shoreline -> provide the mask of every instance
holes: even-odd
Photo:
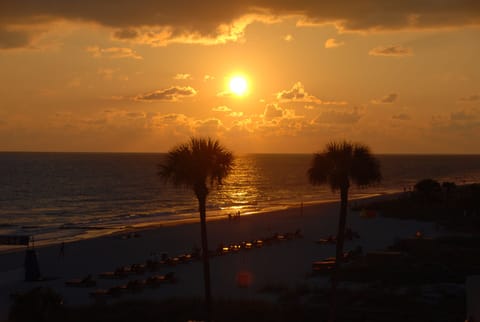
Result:
[[[87,240],[111,236],[117,236],[126,235],[147,230],[154,230],[163,227],[169,227],[181,225],[187,225],[199,223],[198,214],[194,213],[194,217],[179,219],[160,219],[147,222],[135,223],[116,228],[88,226],[82,227],[76,227],[74,226],[65,228],[61,226],[56,229],[60,231],[65,230],[81,230],[85,230],[77,235],[61,238],[49,239],[45,241],[41,241],[33,240],[31,247],[37,249],[59,245],[63,242],[67,245],[71,243]],[[305,202],[300,201],[296,206],[291,204],[268,207],[255,211],[248,211],[241,213],[241,217],[257,216],[291,210],[300,210],[303,203],[303,208],[312,207],[325,204],[331,204],[338,203],[340,199],[328,199],[326,200],[321,200]],[[372,193],[354,197],[349,199],[349,203],[360,201],[370,201],[379,198],[392,198],[401,194],[401,192],[386,192],[384,193]],[[0,245],[0,251],[0,255],[19,252],[22,252],[28,247],[22,246],[15,247],[10,245],[8,249],[1,249],[5,245]],[[220,220],[228,220],[228,213],[225,211],[219,211],[221,215],[208,216],[207,210],[207,222],[212,222]],[[35,234],[30,237],[35,237]]]

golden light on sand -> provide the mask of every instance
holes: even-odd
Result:
[[[248,89],[248,84],[247,80],[244,76],[238,75],[236,75],[231,78],[229,82],[229,88],[232,93],[238,96],[243,96],[247,93]]]

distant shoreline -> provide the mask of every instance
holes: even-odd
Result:
[[[86,240],[112,236],[120,236],[143,231],[156,229],[162,227],[170,227],[174,226],[195,224],[199,222],[198,216],[193,218],[162,220],[153,221],[130,225],[119,228],[97,227],[83,227],[87,230],[76,237],[64,240],[52,239],[44,242],[40,241],[34,241],[35,248],[43,248],[58,245],[63,242],[67,244]],[[268,214],[273,214],[284,211],[296,211],[300,212],[302,202],[301,201],[294,205],[289,205],[266,208],[256,211],[241,212],[241,217],[260,216]],[[349,199],[349,202],[356,202],[361,201],[366,202],[374,200],[381,200],[393,198],[402,193],[398,192],[380,194],[377,193],[354,197]],[[339,199],[324,200],[305,202],[302,204],[304,209],[316,207],[320,205],[339,203]],[[25,250],[26,246],[20,246],[2,250],[0,244],[0,255],[3,254],[21,252]],[[228,220],[228,213],[214,216],[209,216],[207,210],[207,221],[210,222],[222,220]],[[59,227],[58,230],[67,229],[82,229],[81,226],[77,227],[73,227],[66,228]]]

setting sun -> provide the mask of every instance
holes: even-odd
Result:
[[[246,78],[242,76],[233,76],[230,80],[229,85],[230,91],[236,95],[241,96],[245,95],[248,89],[248,84]]]

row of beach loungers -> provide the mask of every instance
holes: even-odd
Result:
[[[325,259],[318,261],[314,261],[312,264],[312,269],[314,273],[328,273],[335,268],[336,261],[336,257],[329,257]],[[343,253],[343,263],[351,262],[357,259],[362,256],[363,252],[361,246],[359,246],[353,250],[348,251]]]
[[[99,279],[126,279],[135,276],[143,275],[146,273],[156,272],[163,269],[177,265],[199,260],[201,259],[201,253],[200,249],[194,249],[192,252],[171,257],[164,253],[158,260],[154,254],[144,263],[122,266],[117,268],[113,271],[103,272],[97,275]],[[172,283],[176,281],[175,272],[170,272],[164,275],[153,275],[145,279],[133,279],[124,284],[106,289],[97,289],[89,294],[95,298],[103,298],[109,296],[118,296],[125,292],[141,290],[147,287],[157,287],[166,283]],[[226,244],[219,244],[215,250],[210,251],[210,257],[214,257],[236,253],[243,250],[250,250],[256,248],[260,248],[266,245],[270,245],[275,242],[285,241],[304,237],[298,229],[294,232],[282,233],[276,233],[271,236],[264,238]],[[69,280],[65,282],[66,286],[88,288],[97,286],[97,282],[91,274],[83,278]]]
[[[358,232],[354,231],[349,228],[348,227],[345,231],[345,236],[344,236],[346,241],[350,241],[354,239],[360,238],[360,236]],[[322,238],[316,241],[316,243],[321,244],[336,244],[337,241],[335,236],[331,235],[326,238]]]
[[[145,279],[138,279],[130,280],[124,284],[114,286],[107,289],[97,289],[89,293],[91,297],[98,299],[113,296],[111,297],[116,297],[120,296],[125,293],[133,293],[141,291],[147,288],[156,288],[164,284],[170,284],[176,282],[175,272],[170,272],[164,275],[153,275]]]

